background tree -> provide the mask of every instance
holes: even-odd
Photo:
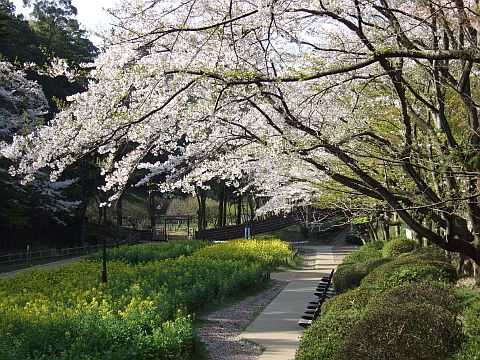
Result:
[[[479,141],[477,75],[479,62],[477,34],[480,26],[474,2],[460,0],[453,2],[329,1],[325,2],[281,0],[256,2],[203,0],[173,6],[173,1],[156,2],[140,1],[122,3],[114,14],[118,20],[116,29],[109,40],[110,46],[96,61],[95,82],[90,82],[88,92],[75,97],[72,106],[55,118],[51,125],[26,138],[18,138],[2,150],[18,160],[22,171],[28,173],[44,166],[52,167],[55,175],[86,153],[114,154],[117,148],[129,144],[135,148],[116,162],[106,176],[106,190],[122,189],[136,167],[148,169],[152,174],[169,173],[164,189],[181,187],[188,192],[212,179],[245,180],[273,196],[267,207],[292,207],[299,201],[314,202],[330,192],[333,181],[342,206],[367,206],[397,213],[400,219],[419,236],[447,250],[462,253],[480,264]],[[147,154],[163,152],[174,154],[166,162],[141,163]],[[189,166],[188,174],[177,170],[185,164]]]
[[[69,221],[69,214],[79,203],[68,199],[64,191],[75,182],[71,180],[54,183],[50,182],[47,173],[37,172],[35,180],[24,186],[20,183],[20,179],[16,179],[8,175],[7,170],[9,163],[2,157],[0,165],[0,198],[0,231],[3,242],[0,246],[4,248],[13,248],[16,241],[18,246],[29,239],[29,244],[38,243],[48,243],[54,246],[56,241],[62,240],[62,225]],[[37,83],[27,80],[24,73],[15,69],[12,65],[6,62],[0,62],[0,141],[10,141],[14,136],[31,131],[43,121],[43,117],[48,107],[46,99],[41,88]]]

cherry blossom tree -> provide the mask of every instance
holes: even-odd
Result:
[[[326,194],[354,207],[359,203],[384,206],[399,216],[416,233],[445,249],[467,255],[480,265],[479,145],[477,92],[479,16],[475,2],[470,0],[437,1],[287,0],[238,1],[232,0],[161,1],[138,0],[122,2],[112,13],[116,19],[115,32],[105,35],[107,47],[94,63],[95,70],[87,92],[71,97],[71,106],[46,126],[27,136],[18,136],[2,147],[2,154],[14,160],[17,165],[13,171],[28,177],[38,169],[50,167],[54,179],[70,164],[89,153],[96,152],[105,156],[105,189],[117,193],[109,201],[114,201],[135,169],[142,168],[150,171],[144,181],[159,173],[168,173],[168,181],[161,186],[165,191],[177,186],[190,191],[215,177],[235,183],[240,177],[272,198],[265,209],[289,206],[299,198],[304,202],[315,202]],[[143,161],[147,154],[170,153],[168,161],[160,163]],[[116,150],[128,144],[131,151],[120,159],[115,157]]]
[[[25,186],[20,183],[20,179],[13,178],[8,175],[5,159],[2,159],[2,166],[0,166],[0,183],[2,187],[2,203],[0,207],[0,219],[10,218],[7,222],[23,226],[27,226],[28,219],[33,217],[32,209],[63,224],[65,217],[77,206],[79,202],[68,200],[63,193],[75,180],[65,180],[52,183],[44,172],[39,171],[35,173],[36,179]],[[0,61],[0,140],[9,142],[13,136],[20,134],[27,134],[42,124],[43,118],[48,108],[48,103],[41,88],[37,83],[27,80],[22,72],[16,69],[9,63]],[[10,219],[13,217],[19,217],[16,219]]]

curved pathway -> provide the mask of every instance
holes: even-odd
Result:
[[[337,238],[334,238],[331,246],[305,246],[307,264],[311,270],[290,271],[271,274],[273,279],[288,281],[288,284],[279,294],[245,330],[240,336],[243,339],[254,342],[266,349],[258,359],[263,360],[289,360],[294,358],[303,329],[298,325],[298,321],[304,312],[308,301],[315,299],[313,293],[321,277],[329,274],[332,268],[336,268],[341,262],[344,256],[356,248],[352,246],[345,246],[337,245]]]
[[[8,278],[22,272],[40,268],[45,269],[55,268],[56,267],[69,264],[78,262],[86,257],[86,255],[82,255],[84,256],[80,256],[61,260],[49,262],[47,263],[36,265],[12,271],[3,273],[0,273],[0,280]]]

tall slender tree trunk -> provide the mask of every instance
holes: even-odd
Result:
[[[227,224],[227,209],[228,205],[227,196],[227,190],[225,186],[223,202],[224,203],[223,208],[223,220],[222,227],[225,227]]]
[[[249,194],[247,200],[248,198],[248,202],[250,213],[250,217],[249,221],[253,221],[253,220],[255,216],[255,210],[253,196],[252,194]]]
[[[241,194],[239,194],[237,200],[238,200],[237,205],[237,213],[236,224],[239,225],[242,223],[242,212],[243,198]]]
[[[116,211],[116,239],[117,249],[119,246],[119,241],[120,231],[123,225],[123,192],[118,199],[115,205]]]
[[[223,227],[225,221],[224,217],[225,211],[224,212],[225,200],[225,184],[222,182],[219,183],[218,204],[218,212],[217,223],[217,227]]]
[[[149,190],[149,207],[150,227],[150,235],[152,242],[154,239],[154,233],[156,225],[155,220],[156,209],[155,204],[155,193],[151,187]]]
[[[86,214],[88,205],[88,201],[85,201],[81,204],[79,213],[80,219],[80,228],[79,241],[82,246],[85,246],[86,240],[86,229],[87,221]]]
[[[102,281],[103,283],[107,283],[108,278],[107,273],[107,207],[105,206],[100,209],[102,209],[103,217],[103,228],[102,235],[103,239],[102,254]]]
[[[200,188],[197,188],[196,194],[198,205],[198,231],[200,232],[206,230],[207,226],[206,215],[206,198],[207,194],[205,190]]]

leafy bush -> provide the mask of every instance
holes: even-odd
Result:
[[[243,287],[252,286],[266,269],[262,264],[269,265],[280,260],[289,246],[277,241],[267,242],[243,241],[213,245],[197,251],[192,256],[133,264],[119,261],[109,261],[109,283],[100,283],[101,261],[86,261],[50,270],[33,270],[0,282],[0,359],[10,359],[187,359],[193,348],[193,332],[192,317],[187,314],[216,299]],[[250,253],[241,257],[242,248],[248,249]]]
[[[374,242],[368,243],[362,246],[357,250],[345,256],[342,263],[344,264],[360,262],[372,259],[378,259],[383,257],[382,252],[380,251],[384,244],[383,240]]]
[[[451,286],[440,283],[415,283],[396,287],[395,287],[378,296],[373,298],[369,304],[369,307],[374,308],[379,308],[388,307],[394,304],[402,304],[410,302],[418,304],[425,303],[442,307],[454,314],[457,312],[457,304],[458,302]]]
[[[410,252],[414,250],[419,246],[416,241],[405,238],[394,238],[386,243],[382,250],[383,256],[388,257],[396,257],[401,254]]]
[[[473,336],[468,338],[461,346],[457,353],[453,356],[452,360],[480,360],[480,336]]]
[[[376,288],[379,293],[394,287],[414,283],[431,283],[435,282],[450,283],[458,279],[458,276],[454,267],[450,264],[437,261],[419,261],[414,258],[398,258],[378,267],[368,274],[361,282],[361,286],[371,287]]]
[[[465,331],[468,335],[473,336],[480,336],[480,297],[477,297],[475,301],[470,304],[461,315],[461,318],[463,322]]]
[[[426,303],[398,303],[392,301],[382,307],[368,305],[363,317],[353,324],[344,340],[338,348],[334,358],[338,360],[364,359],[379,360],[436,360],[447,359],[460,344],[463,338],[460,325],[458,324],[454,315],[442,307]]]
[[[446,262],[450,262],[446,255],[444,250],[437,246],[430,246],[426,247],[418,248],[410,252],[401,254],[400,257],[404,257],[412,259],[421,260],[428,260]]]
[[[134,264],[143,262],[175,258],[184,255],[190,255],[196,250],[208,245],[208,243],[204,241],[195,241],[185,240],[183,241],[174,241],[163,243],[147,244],[143,244],[132,246],[122,246],[118,248],[110,249],[107,252],[107,256],[108,260],[118,260]],[[101,252],[97,252],[86,257],[89,260],[99,260],[103,257]]]
[[[303,334],[295,358],[297,360],[328,359],[332,359],[338,347],[344,342],[345,338],[349,333],[350,328],[361,318],[362,314],[359,310],[348,310],[340,312],[331,312],[324,314],[309,327]]]
[[[341,312],[351,310],[358,310],[362,309],[367,305],[371,298],[370,291],[366,288],[359,289],[357,288],[337,295],[332,298],[327,300],[322,306],[322,316],[330,312]]]
[[[355,263],[348,263],[344,265],[339,266],[334,274],[332,281],[334,285],[337,292],[341,293],[345,291],[359,286],[362,279],[375,268],[386,263],[392,259],[386,258],[380,258],[378,259],[372,259],[361,262]]]

